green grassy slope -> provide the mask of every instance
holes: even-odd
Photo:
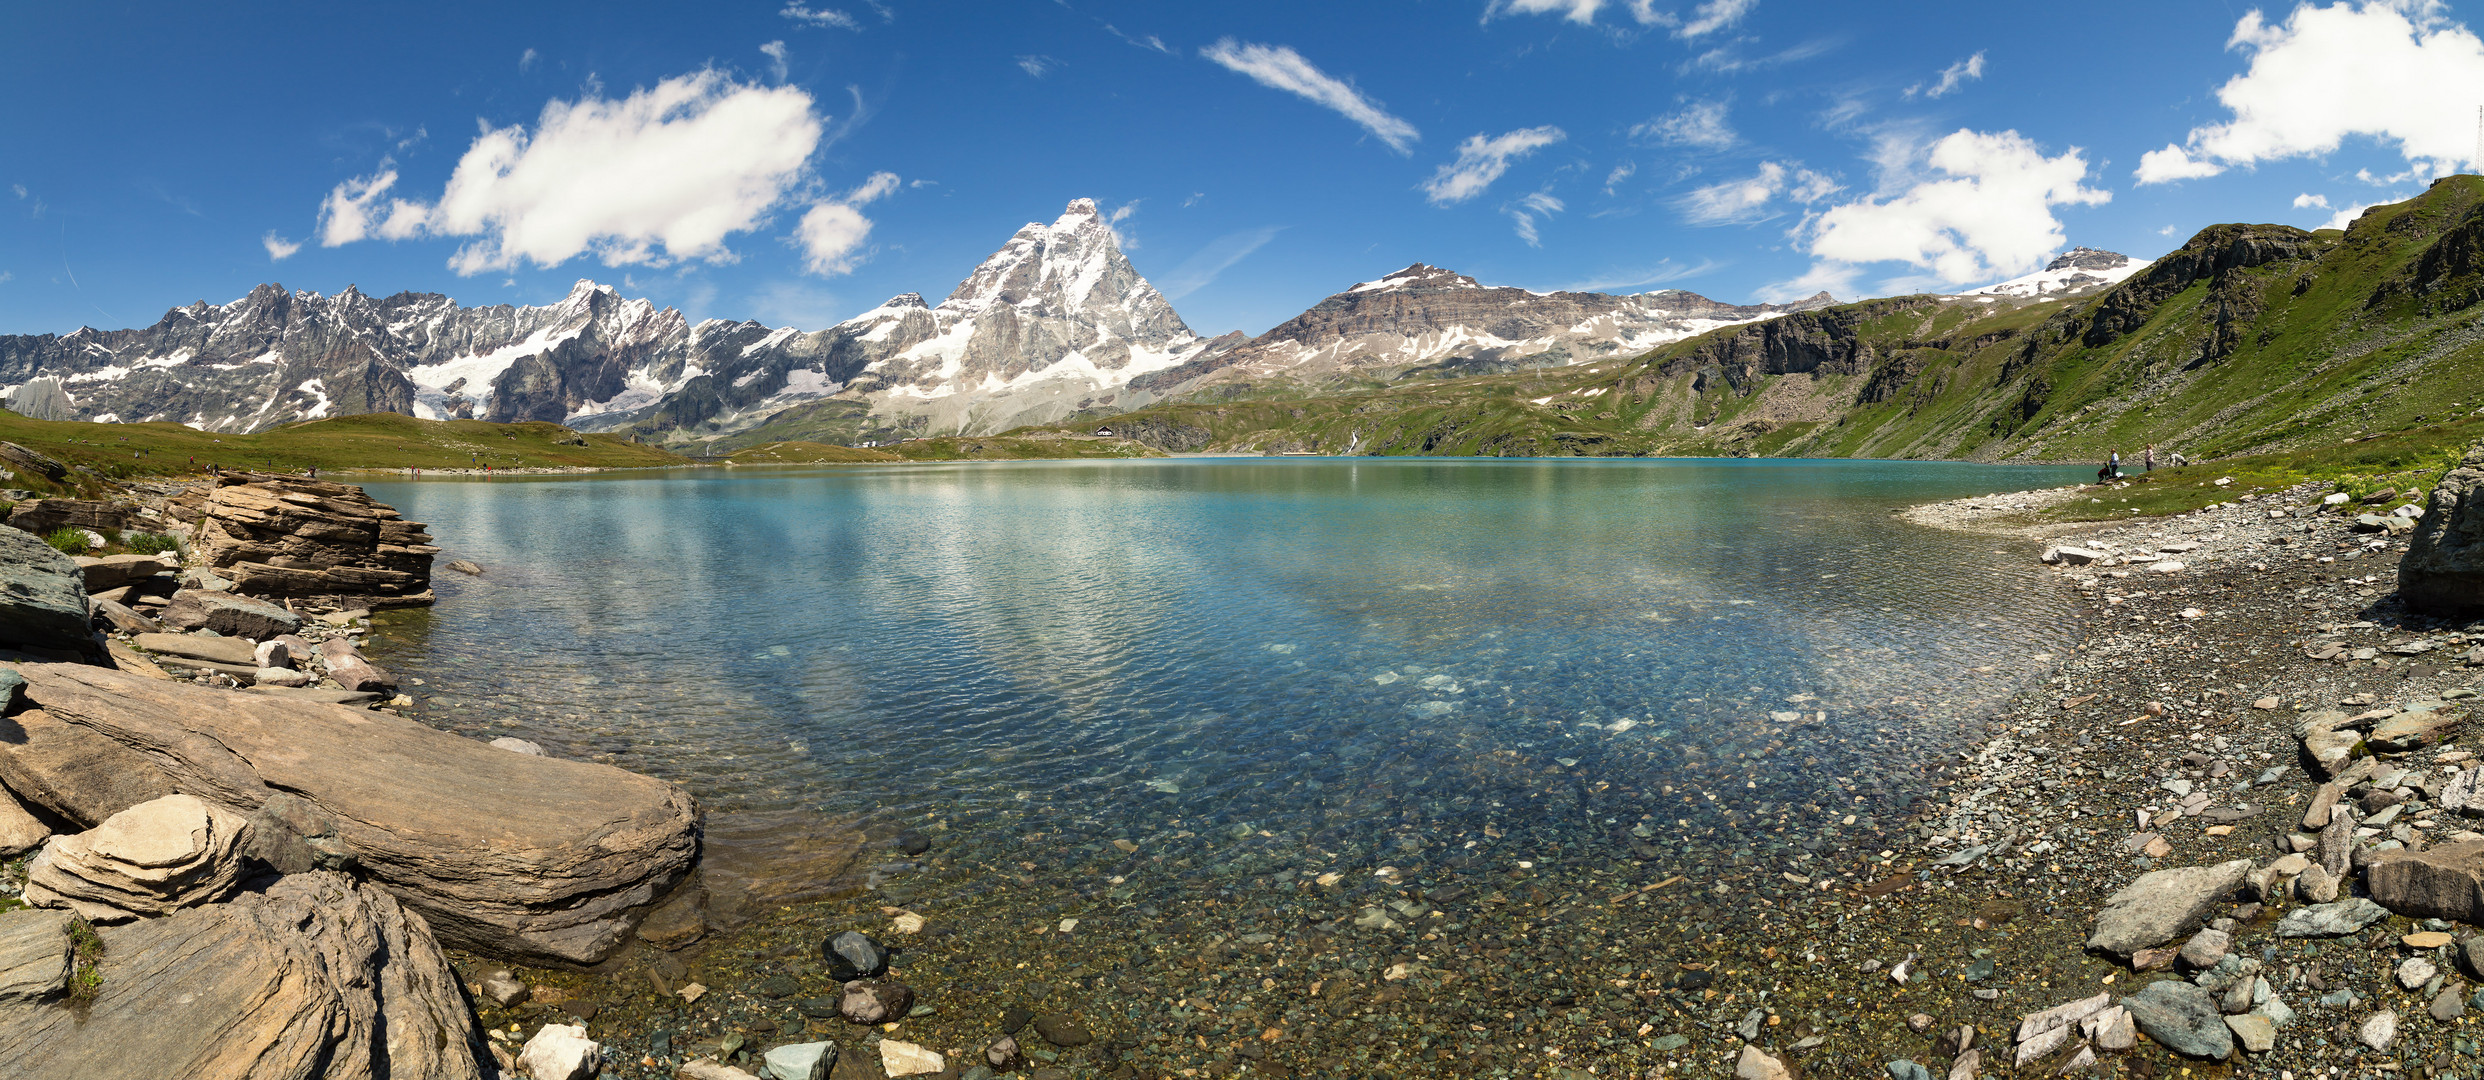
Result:
[[[2417,199],[2372,209],[2344,233],[2265,225],[2213,226],[2124,283],[2095,296],[2028,303],[1919,296],[1866,301],[1716,331],[1632,358],[1558,370],[1432,381],[1317,396],[1171,403],[1109,418],[1115,431],[1168,450],[1460,455],[1748,455],[2092,461],[2117,448],[2134,460],[2146,444],[2199,459],[2302,450],[2475,414],[2484,403],[2484,338],[2474,327],[2484,305],[2484,177],[2445,178]]]
[[[48,494],[91,490],[107,480],[203,473],[211,465],[232,469],[284,471],[428,468],[461,468],[480,462],[499,468],[632,468],[685,464],[680,456],[610,435],[581,434],[547,422],[498,424],[475,421],[429,421],[388,413],[363,414],[299,423],[245,435],[203,432],[172,423],[115,424],[34,420],[0,409],[0,438],[42,453],[73,468],[64,481],[54,482],[23,468],[9,485]]]

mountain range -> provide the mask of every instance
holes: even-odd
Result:
[[[1199,337],[1133,266],[1092,200],[1077,199],[1052,223],[1028,222],[936,305],[906,293],[830,328],[811,330],[685,316],[583,280],[557,305],[466,307],[433,292],[371,297],[350,286],[334,296],[264,284],[232,303],[174,308],[149,328],[0,337],[0,402],[40,419],[177,422],[209,431],[243,432],[352,412],[398,412],[431,419],[540,420],[694,446],[744,434],[780,418],[825,441],[874,441],[919,434],[995,432],[1027,424],[1108,415],[1165,401],[1304,393],[1576,363],[1636,353],[1713,329],[1831,305],[1827,293],[1792,305],[1729,305],[1676,289],[1630,296],[1488,287],[1467,276],[1420,264],[1344,290],[1261,336]]]

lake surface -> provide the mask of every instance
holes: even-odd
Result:
[[[1628,853],[1655,866],[1877,843],[1989,709],[2067,642],[2069,599],[2031,571],[2029,545],[1917,527],[1890,516],[1907,503],[2076,481],[2081,469],[1886,462],[1294,459],[1181,460],[738,470],[369,484],[372,495],[429,524],[445,553],[489,568],[480,580],[441,570],[437,608],[383,619],[378,659],[424,684],[412,689],[428,722],[488,737],[503,734],[682,782],[711,808],[726,846],[739,820],[776,839],[789,820],[878,835],[923,827],[999,843],[1032,816],[1066,815],[1094,840],[1176,832],[1250,840],[1259,850],[1216,859],[1233,873],[1298,852],[1414,864],[1479,855],[1434,839],[1491,830],[1506,853]],[[896,881],[902,862],[869,881],[920,898],[982,890],[970,876]]]

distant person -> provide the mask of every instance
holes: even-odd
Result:
[[[2147,444],[2144,449],[2143,472],[2152,472],[2154,460],[2154,444]]]

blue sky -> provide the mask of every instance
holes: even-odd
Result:
[[[801,1],[687,6],[506,4],[268,10],[159,5],[22,5],[6,17],[17,49],[0,83],[0,334],[143,325],[190,300],[228,301],[264,280],[315,291],[439,291],[471,303],[551,303],[586,276],[691,314],[820,328],[909,290],[938,300],[1015,229],[1089,196],[1114,215],[1134,261],[1199,332],[1262,331],[1345,286],[1420,261],[1527,288],[1688,289],[1737,303],[1830,289],[1842,298],[1989,283],[2077,243],[2154,257],[2207,224],[2236,220],[2315,226],[2474,165],[2484,50],[2458,8],[2415,0],[2254,8],[2235,3],[1857,5],[1766,0],[1423,0],[1345,3]]]

